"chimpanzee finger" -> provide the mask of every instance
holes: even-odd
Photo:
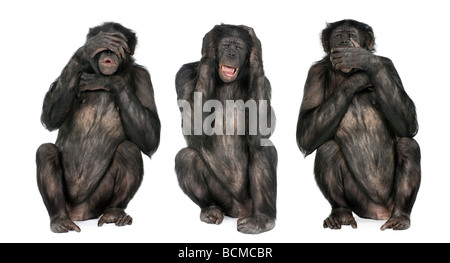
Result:
[[[124,57],[125,59],[125,53],[121,45],[116,42],[109,40],[107,49],[113,52],[118,57],[123,59]]]
[[[119,32],[115,32],[113,33],[109,33],[109,35],[113,41],[119,44],[124,49],[129,53],[130,53],[130,50],[128,46],[128,40],[125,36],[125,35]]]
[[[99,33],[102,45],[106,45],[105,49],[104,50],[108,49],[115,53],[118,57],[123,58],[125,58],[125,51],[130,52],[130,50],[128,46],[126,37],[121,33],[119,32],[111,32],[107,33]]]
[[[123,223],[124,219],[128,216],[126,215],[120,215],[122,216],[118,216],[115,220],[115,225],[118,226],[123,226]]]
[[[71,225],[69,230],[76,231],[77,232],[81,232],[81,230],[76,224],[72,224],[74,225]]]
[[[403,224],[401,222],[397,222],[390,227],[394,230],[402,230],[403,228]]]
[[[132,223],[132,217],[128,215],[127,215],[120,217],[116,222],[115,224],[118,226],[120,226],[131,225]]]
[[[338,50],[335,51],[330,54],[330,58],[333,59],[340,58],[344,56],[344,50],[340,51],[336,51]]]
[[[330,218],[326,218],[324,221],[324,228],[328,228],[327,227],[331,229],[334,229],[334,221]]]
[[[326,218],[323,222],[323,228],[327,228],[328,227],[327,220]]]
[[[332,66],[336,68],[337,68],[338,65],[343,63],[343,62],[341,58],[337,58],[335,59],[331,59]]]
[[[104,225],[102,224],[108,223],[108,222],[104,216],[102,216],[99,220],[97,225],[100,227]]]
[[[84,72],[80,75],[80,80],[84,80],[84,81],[88,80],[92,80],[96,78],[96,75],[94,74],[92,74]]]
[[[409,225],[404,223],[399,223],[395,225],[393,229],[396,230],[404,230],[409,228]]]
[[[107,33],[108,35],[122,38],[126,43],[128,41],[127,37],[122,33],[117,31],[115,32],[111,32]]]
[[[337,64],[342,63],[342,57],[340,56],[330,56],[330,60],[332,64],[333,67],[336,67]]]
[[[66,233],[72,230],[72,231],[81,232],[81,230],[77,225],[73,224],[63,224],[65,225],[61,225],[57,227],[56,228],[56,232],[61,233]]]
[[[353,43],[354,47],[360,47],[359,43],[354,40],[351,38],[350,37],[350,41]]]
[[[387,229],[400,230],[408,229],[409,228],[409,224],[402,221],[393,220],[389,220],[385,223],[384,223],[380,229],[383,230]]]
[[[337,53],[345,51],[346,48],[332,48],[331,51],[332,55],[334,53]]]
[[[250,35],[250,36],[255,37],[256,37],[256,35],[253,28],[245,25],[240,25],[238,26],[246,30]]]
[[[120,53],[120,58],[125,59],[126,55],[123,47],[121,46],[120,46],[117,48]]]
[[[341,228],[339,220],[337,218],[329,217],[324,220],[324,222],[323,227],[325,228],[327,227],[331,229],[339,229]]]
[[[128,43],[126,43],[122,41],[113,42],[116,49],[119,53],[118,55],[116,52],[116,55],[123,59],[125,59],[126,55],[125,52],[131,53],[130,52],[129,48],[127,44]]]
[[[131,225],[133,221],[133,218],[131,216],[127,216],[127,218],[124,223],[127,225]]]
[[[332,218],[332,219],[334,223],[335,228],[333,229],[341,229],[341,224],[342,226],[340,219],[338,218]]]
[[[128,42],[126,38],[124,38],[117,36],[115,36],[111,39],[115,39],[113,40],[115,41],[125,48],[128,49]]]
[[[330,57],[330,60],[335,64],[341,63],[343,62],[343,58],[340,56],[334,56]]]
[[[356,229],[357,228],[357,224],[355,220],[353,219],[350,224],[353,229]]]
[[[387,222],[385,223],[384,223],[380,229],[383,230],[387,230],[385,229],[391,228],[391,225]]]
[[[336,63],[334,66],[334,67],[336,70],[340,70],[346,67],[344,65],[343,63]]]
[[[61,233],[65,233],[69,232],[69,229],[65,226],[58,226],[57,228],[56,226],[56,231],[54,232]]]
[[[96,49],[92,52],[91,53],[90,55],[89,53],[89,58],[91,59],[95,57],[95,55],[96,55],[101,52],[105,50],[107,50],[107,48],[105,47],[101,47]]]

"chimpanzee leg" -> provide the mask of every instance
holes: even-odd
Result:
[[[223,220],[224,214],[222,209],[213,196],[209,188],[218,184],[211,172],[198,152],[192,148],[188,147],[179,151],[175,159],[175,169],[180,187],[187,196],[202,209],[201,210],[200,220],[207,223],[220,224]],[[225,198],[226,194],[221,191],[224,195],[220,198]],[[217,186],[218,190],[222,187]]]
[[[387,228],[392,228],[395,230],[399,230],[408,229],[410,225],[410,215],[419,189],[421,178],[421,171],[420,160],[421,158],[419,145],[417,143],[414,139],[403,137],[397,143],[397,159],[395,175],[394,198],[394,207],[390,219],[380,228],[383,230]]]
[[[48,143],[46,144],[42,144],[38,149],[36,154],[37,174],[37,184],[45,205],[49,214],[51,222],[50,225],[53,232],[58,233],[67,232],[70,230],[80,231],[80,229],[70,218],[66,206],[63,181],[63,171],[59,151],[55,144]]]
[[[275,226],[276,210],[276,200],[277,180],[276,176],[277,158],[277,152],[275,147],[271,146],[267,146],[257,149],[250,148],[249,169],[249,175],[250,191],[252,202],[252,211],[249,217],[240,218],[238,221],[238,231],[250,234],[255,234],[264,232],[270,230]]]
[[[341,153],[339,145],[335,141],[330,140],[319,147],[316,152],[314,171],[316,181],[321,191],[330,204],[332,208],[331,214],[324,220],[323,224],[324,228],[328,227],[331,229],[340,229],[342,225],[350,225],[354,228],[358,227],[352,214],[352,210],[351,206],[346,199],[345,189],[352,187],[356,192],[356,186],[350,186],[355,183],[349,179],[349,172],[344,159]],[[343,185],[347,183],[351,185]]]
[[[114,223],[118,226],[128,225],[132,224],[132,218],[128,215],[124,211],[130,201],[134,196],[138,189],[143,179],[143,163],[141,151],[132,141],[123,141],[118,147],[116,151],[110,168],[96,191],[90,199],[92,206],[106,204],[103,202],[107,201],[102,217],[99,220],[98,225],[101,226],[105,223]],[[108,200],[104,199],[109,196]]]

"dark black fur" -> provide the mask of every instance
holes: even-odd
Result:
[[[176,156],[175,167],[180,187],[201,209],[201,220],[208,223],[221,224],[224,214],[238,218],[238,230],[244,233],[260,233],[271,229],[275,226],[276,208],[276,176],[277,154],[274,146],[260,146],[260,138],[268,138],[270,134],[264,137],[260,134],[250,135],[247,128],[246,135],[193,135],[194,131],[189,135],[185,136],[188,146],[180,151]],[[218,25],[204,36],[201,61],[184,65],[176,75],[176,88],[179,100],[187,101],[194,110],[193,104],[194,92],[200,92],[204,103],[208,100],[215,99],[225,105],[225,100],[255,100],[258,104],[260,100],[267,100],[270,106],[271,87],[263,71],[260,43],[252,29],[245,26]],[[225,60],[232,64],[240,64],[239,74],[234,81],[227,83],[218,76],[219,66]],[[246,44],[235,48],[235,41]],[[224,41],[232,45],[219,45]],[[227,121],[224,110],[224,126]],[[247,114],[246,121],[247,126],[249,120]],[[224,58],[221,54],[226,54]]]
[[[332,212],[324,222],[324,227],[337,229],[344,225],[357,226],[351,211],[362,217],[388,220],[381,228],[406,229],[410,226],[410,214],[419,188],[421,175],[419,146],[413,138],[418,129],[415,106],[404,90],[401,80],[392,62],[387,58],[373,55],[375,41],[372,30],[368,25],[352,20],[343,20],[329,25],[322,31],[322,42],[327,55],[310,68],[304,90],[304,95],[298,119],[297,140],[300,149],[306,156],[317,149],[314,170],[318,186],[332,206]],[[339,46],[329,46],[332,39]],[[345,28],[342,34],[331,34]],[[352,69],[346,74],[339,69]],[[359,45],[351,44],[356,38]]]
[[[143,164],[141,151],[150,157],[158,149],[160,134],[160,123],[156,108],[150,76],[146,69],[134,63],[132,56],[137,40],[134,32],[116,23],[106,23],[90,30],[85,45],[75,53],[45,96],[41,120],[44,126],[50,130],[59,129],[56,143],[43,144],[37,151],[37,176],[38,186],[51,219],[51,230],[55,232],[81,231],[74,221],[100,217],[99,226],[105,223],[115,223],[119,225],[132,224],[132,219],[123,211],[140,186],[143,176]],[[102,50],[114,50],[120,58],[120,68],[112,75],[103,75],[93,65],[97,65],[98,53]]]

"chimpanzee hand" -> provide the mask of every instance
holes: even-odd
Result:
[[[52,218],[51,221],[50,227],[52,232],[57,233],[63,233],[74,230],[73,231],[79,232],[82,230],[68,217],[55,217],[57,218]]]
[[[215,60],[216,52],[216,43],[214,40],[214,29],[213,29],[207,33],[204,37],[203,39],[202,50],[202,60]]]
[[[363,71],[360,71],[353,74],[347,78],[344,84],[345,85],[342,85],[349,93],[353,94],[367,88],[372,86],[372,84],[367,73]]]
[[[126,88],[124,81],[122,76],[118,75],[104,76],[105,75],[96,74],[82,73],[80,77],[79,83],[79,87],[80,91],[92,90],[103,90],[115,92],[116,90]]]
[[[394,230],[404,230],[409,228],[410,226],[410,217],[411,216],[402,214],[400,215],[392,215],[390,219],[384,224],[382,225],[381,230],[383,230],[391,228]]]
[[[107,32],[101,32],[96,35],[88,39],[85,44],[81,49],[86,57],[86,59],[92,59],[97,54],[102,51],[106,50],[110,50],[116,54],[120,58],[124,59],[126,56],[125,52],[130,52],[125,35],[119,32],[115,32],[111,33]]]
[[[324,228],[337,229],[341,229],[342,224],[343,225],[349,225],[353,228],[357,228],[357,224],[352,214],[351,210],[347,209],[339,208],[335,209],[333,209],[330,215],[323,222],[323,226]]]
[[[344,72],[348,72],[352,69],[359,69],[366,70],[372,67],[373,65],[379,59],[373,53],[364,48],[359,47],[359,44],[354,47],[336,48],[332,48],[330,59],[332,64],[335,69],[340,70]]]
[[[239,26],[241,27],[247,31],[251,37],[253,42],[252,49],[250,50],[250,54],[249,59],[251,69],[252,68],[256,67],[260,67],[262,70],[262,52],[261,43],[259,39],[257,38],[253,28],[243,25]]]
[[[97,74],[82,73],[80,77],[79,83],[79,87],[80,91],[84,91],[89,90],[93,91],[94,90],[101,90],[101,89],[109,91],[108,82],[109,82],[108,77]]]
[[[268,231],[274,228],[275,226],[275,219],[265,215],[260,214],[258,215],[252,215],[248,217],[238,219],[237,226],[238,231],[242,233],[251,234],[257,234]]]

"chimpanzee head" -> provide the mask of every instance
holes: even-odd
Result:
[[[223,82],[230,83],[245,76],[246,74],[248,64],[249,54],[253,44],[251,37],[246,29],[240,26],[220,24],[214,27],[212,33],[211,46],[215,48],[214,52],[218,75]]]
[[[374,34],[372,29],[369,25],[353,20],[347,19],[332,23],[327,23],[327,27],[322,31],[321,38],[324,51],[328,54],[333,48],[348,47],[359,46],[373,52],[374,51],[375,41]]]
[[[90,62],[92,67],[97,74],[111,75],[119,71],[124,67],[130,64],[133,60],[132,56],[134,53],[137,42],[137,38],[135,33],[131,30],[125,27],[118,23],[111,22],[107,22],[101,25],[90,29],[86,39],[92,38],[101,32],[106,33],[114,33],[118,32],[122,34],[126,39],[127,44],[130,52],[125,51],[125,56],[123,59],[111,50],[104,50],[96,54],[94,58]]]

